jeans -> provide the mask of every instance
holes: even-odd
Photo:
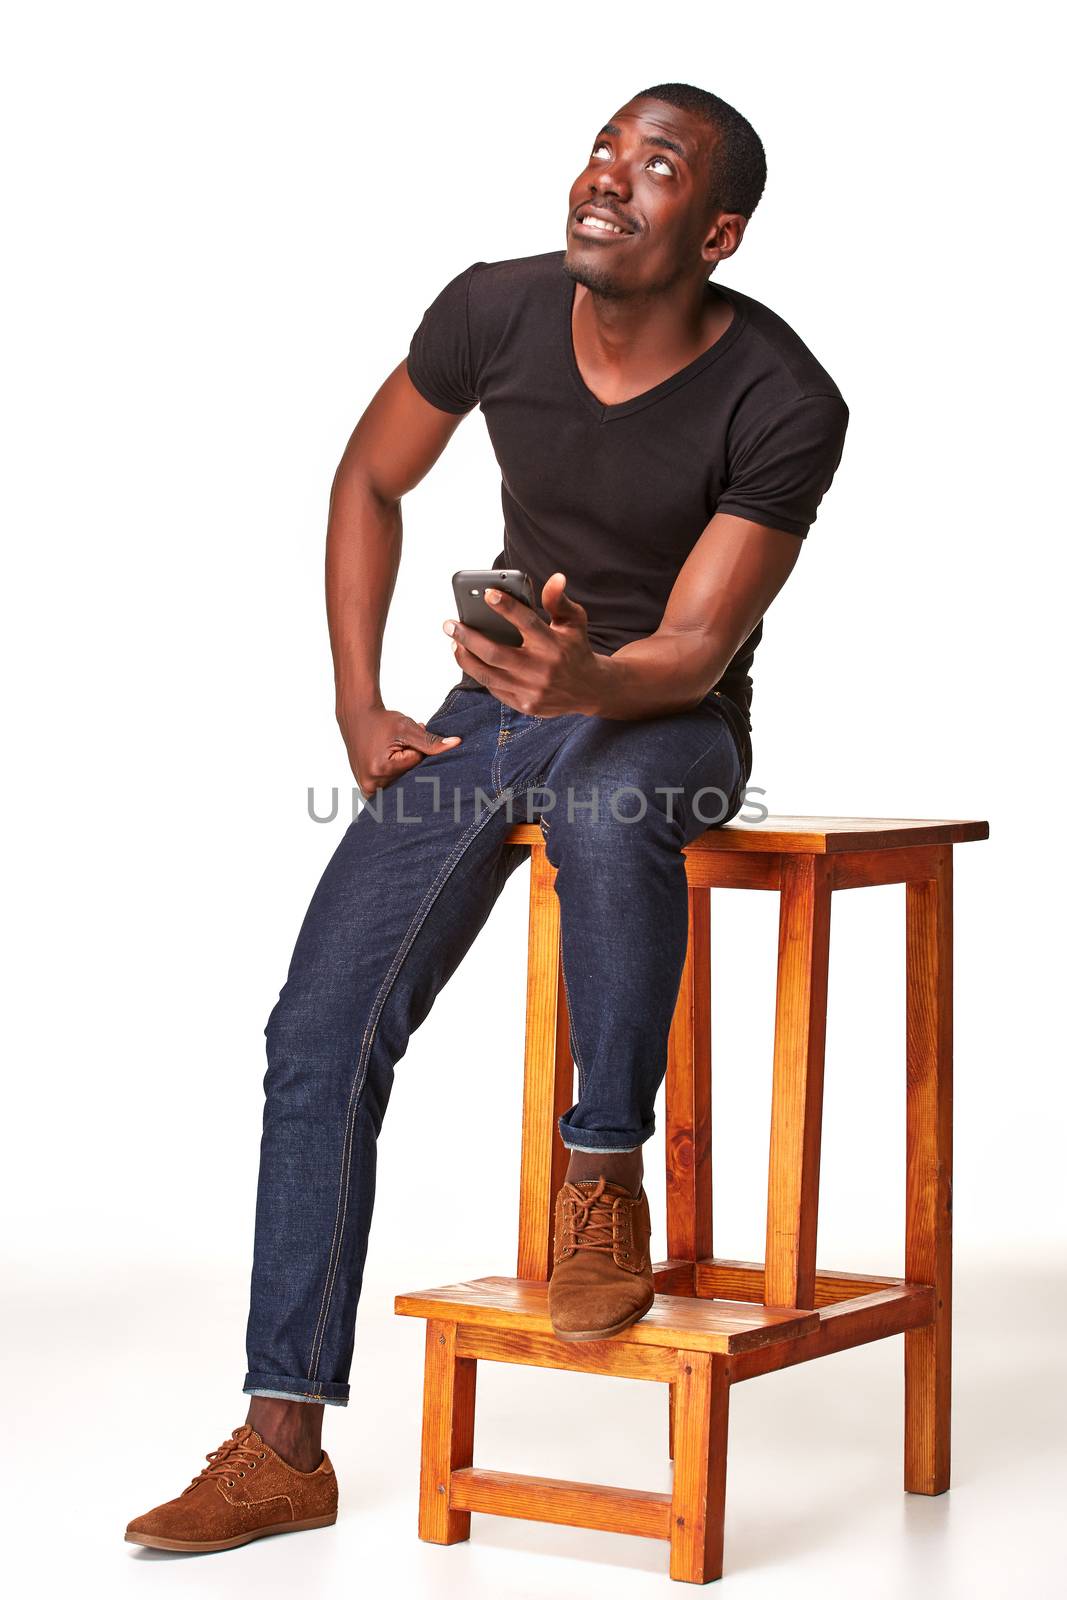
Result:
[[[517,713],[481,686],[456,685],[427,723],[428,731],[462,736],[462,744],[437,751],[366,800],[325,869],[300,929],[286,982],[266,1024],[267,1065],[244,1393],[346,1405],[356,1321],[375,1192],[376,1144],[391,1093],[395,1065],[484,924],[508,877],[527,858],[528,848],[504,842],[514,822],[540,822],[560,904],[563,972],[580,1094],[558,1123],[562,1143],[572,1149],[614,1152],[636,1148],[655,1132],[654,1102],[666,1069],[667,1041],[687,949],[688,899],[682,846],[739,811],[749,775],[734,731],[713,690],[695,709],[638,720],[609,719],[575,713],[548,719]]]

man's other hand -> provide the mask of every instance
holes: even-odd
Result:
[[[351,769],[362,794],[367,798],[422,761],[424,757],[454,748],[462,742],[458,735],[443,736],[427,731],[426,726],[397,711],[382,707],[372,707],[356,713],[338,712],[338,720],[348,753]]]

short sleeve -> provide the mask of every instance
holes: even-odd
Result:
[[[842,455],[849,414],[844,400],[839,395],[819,394],[795,398],[750,425],[741,425],[738,438],[730,443],[728,480],[715,509],[804,537],[816,517],[817,508],[831,484]]]
[[[472,360],[469,321],[469,294],[471,277],[481,262],[476,262],[452,279],[441,291],[425,311],[421,322],[412,337],[407,357],[408,374],[415,388],[433,405],[446,412],[465,414],[478,404],[478,396]]]

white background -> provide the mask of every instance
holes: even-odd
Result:
[[[423,1325],[391,1315],[395,1292],[515,1268],[527,869],[514,875],[485,932],[402,1060],[381,1144],[378,1195],[348,1411],[327,1416],[343,1501],[337,1529],[193,1561],[146,1556],[121,1543],[126,1520],[177,1492],[246,1410],[240,1387],[264,1063],[262,1032],[309,895],[343,827],[308,820],[306,789],[352,788],[336,725],[322,597],[323,536],[330,480],[347,436],[441,286],[467,264],[562,248],[568,190],[602,121],[646,83],[679,78],[716,90],[752,119],[768,150],[769,186],[724,281],[773,306],[814,349],[852,408],[844,460],[755,657],[754,778],[772,812],[990,819],[991,840],[956,850],[956,1419],[953,1491],[931,1502],[901,1492],[902,1345],[893,1340],[739,1388],[733,1404],[725,1578],[732,1594],[994,1595],[1016,1586],[1052,1593],[1051,1528],[1063,1298],[1060,763],[1062,276],[1052,48],[1038,6],[487,7],[201,4],[10,7],[4,32],[4,583],[6,878],[4,1389],[8,1516],[22,1519],[25,1592],[224,1593],[246,1584],[335,1594],[412,1581],[427,1595],[666,1594],[664,1546],[481,1516],[470,1544],[439,1551],[415,1537]],[[834,897],[820,1254],[824,1266],[891,1273],[903,1268],[903,888]],[[777,899],[724,891],[714,896],[716,1246],[723,1255],[761,1257]],[[500,548],[499,474],[477,413],[404,507],[405,553],[384,649],[386,703],[425,719],[458,675],[440,622],[451,613],[450,572]],[[477,1450],[481,1464],[654,1488],[667,1486],[665,1398],[655,1386],[482,1366]],[[645,1148],[656,1255],[662,1254],[662,1137]]]

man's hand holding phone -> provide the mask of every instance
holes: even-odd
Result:
[[[484,588],[484,600],[522,636],[519,644],[502,643],[464,622],[448,619],[442,626],[452,638],[456,663],[504,703],[522,714],[549,718],[570,713],[597,714],[606,659],[592,650],[588,640],[587,612],[565,594],[566,578],[562,571],[552,574],[542,588],[542,605],[551,620],[546,624],[524,601],[491,585]]]

